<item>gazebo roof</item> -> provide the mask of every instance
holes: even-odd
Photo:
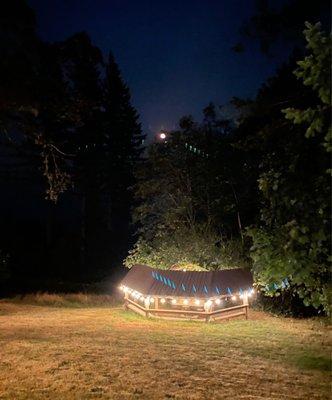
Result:
[[[163,296],[211,298],[218,296],[234,294],[251,289],[253,285],[253,280],[251,272],[245,269],[236,269],[213,271],[178,271],[154,269],[144,265],[134,265],[129,271],[122,281],[121,284],[142,294],[159,297]]]

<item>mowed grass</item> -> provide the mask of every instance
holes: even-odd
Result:
[[[298,320],[274,317],[263,313],[251,311],[249,320],[235,320],[221,323],[177,322],[149,320],[115,306],[97,306],[65,307],[28,304],[17,301],[0,301],[0,399],[172,399],[311,399],[330,399],[330,353],[331,347],[329,327],[318,320]]]

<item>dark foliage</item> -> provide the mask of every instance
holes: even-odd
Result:
[[[140,158],[143,137],[136,111],[131,105],[129,89],[124,82],[113,57],[105,62],[102,53],[91,41],[85,32],[78,33],[62,42],[46,43],[39,39],[36,33],[36,24],[33,11],[22,1],[2,2],[0,16],[1,57],[0,68],[0,125],[2,130],[0,153],[0,183],[7,196],[3,199],[4,209],[10,210],[10,214],[1,216],[1,246],[12,255],[10,267],[12,271],[12,279],[20,278],[20,274],[32,276],[39,279],[43,276],[54,279],[72,279],[77,276],[79,280],[98,279],[112,263],[118,264],[126,253],[130,240],[130,209],[132,201],[131,188],[134,183],[134,169]],[[54,204],[42,203],[41,198],[43,191]],[[23,194],[10,204],[15,191]],[[15,202],[20,212],[12,214]],[[29,220],[24,222],[25,215],[30,215]]]

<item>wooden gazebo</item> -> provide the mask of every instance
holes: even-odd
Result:
[[[125,307],[145,316],[172,319],[194,319],[208,322],[212,320],[228,319],[241,316],[248,318],[249,297],[254,294],[252,274],[246,269],[237,269],[214,271],[179,271],[154,269],[144,265],[135,265],[129,271],[121,283],[120,288],[124,292]]]

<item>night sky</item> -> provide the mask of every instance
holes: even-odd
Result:
[[[251,43],[246,52],[238,54],[231,50],[232,46],[241,39],[239,29],[242,23],[254,13],[254,0],[175,0],[169,1],[151,0],[27,0],[36,13],[40,36],[47,41],[59,41],[79,31],[86,30],[96,45],[100,47],[105,54],[111,49],[131,90],[134,104],[140,114],[144,130],[154,133],[160,129],[174,129],[181,115],[192,114],[196,119],[201,119],[201,110],[211,101],[220,104],[226,103],[233,96],[247,97],[254,95],[260,85],[273,73],[283,57],[268,58],[259,52],[257,43]]]

